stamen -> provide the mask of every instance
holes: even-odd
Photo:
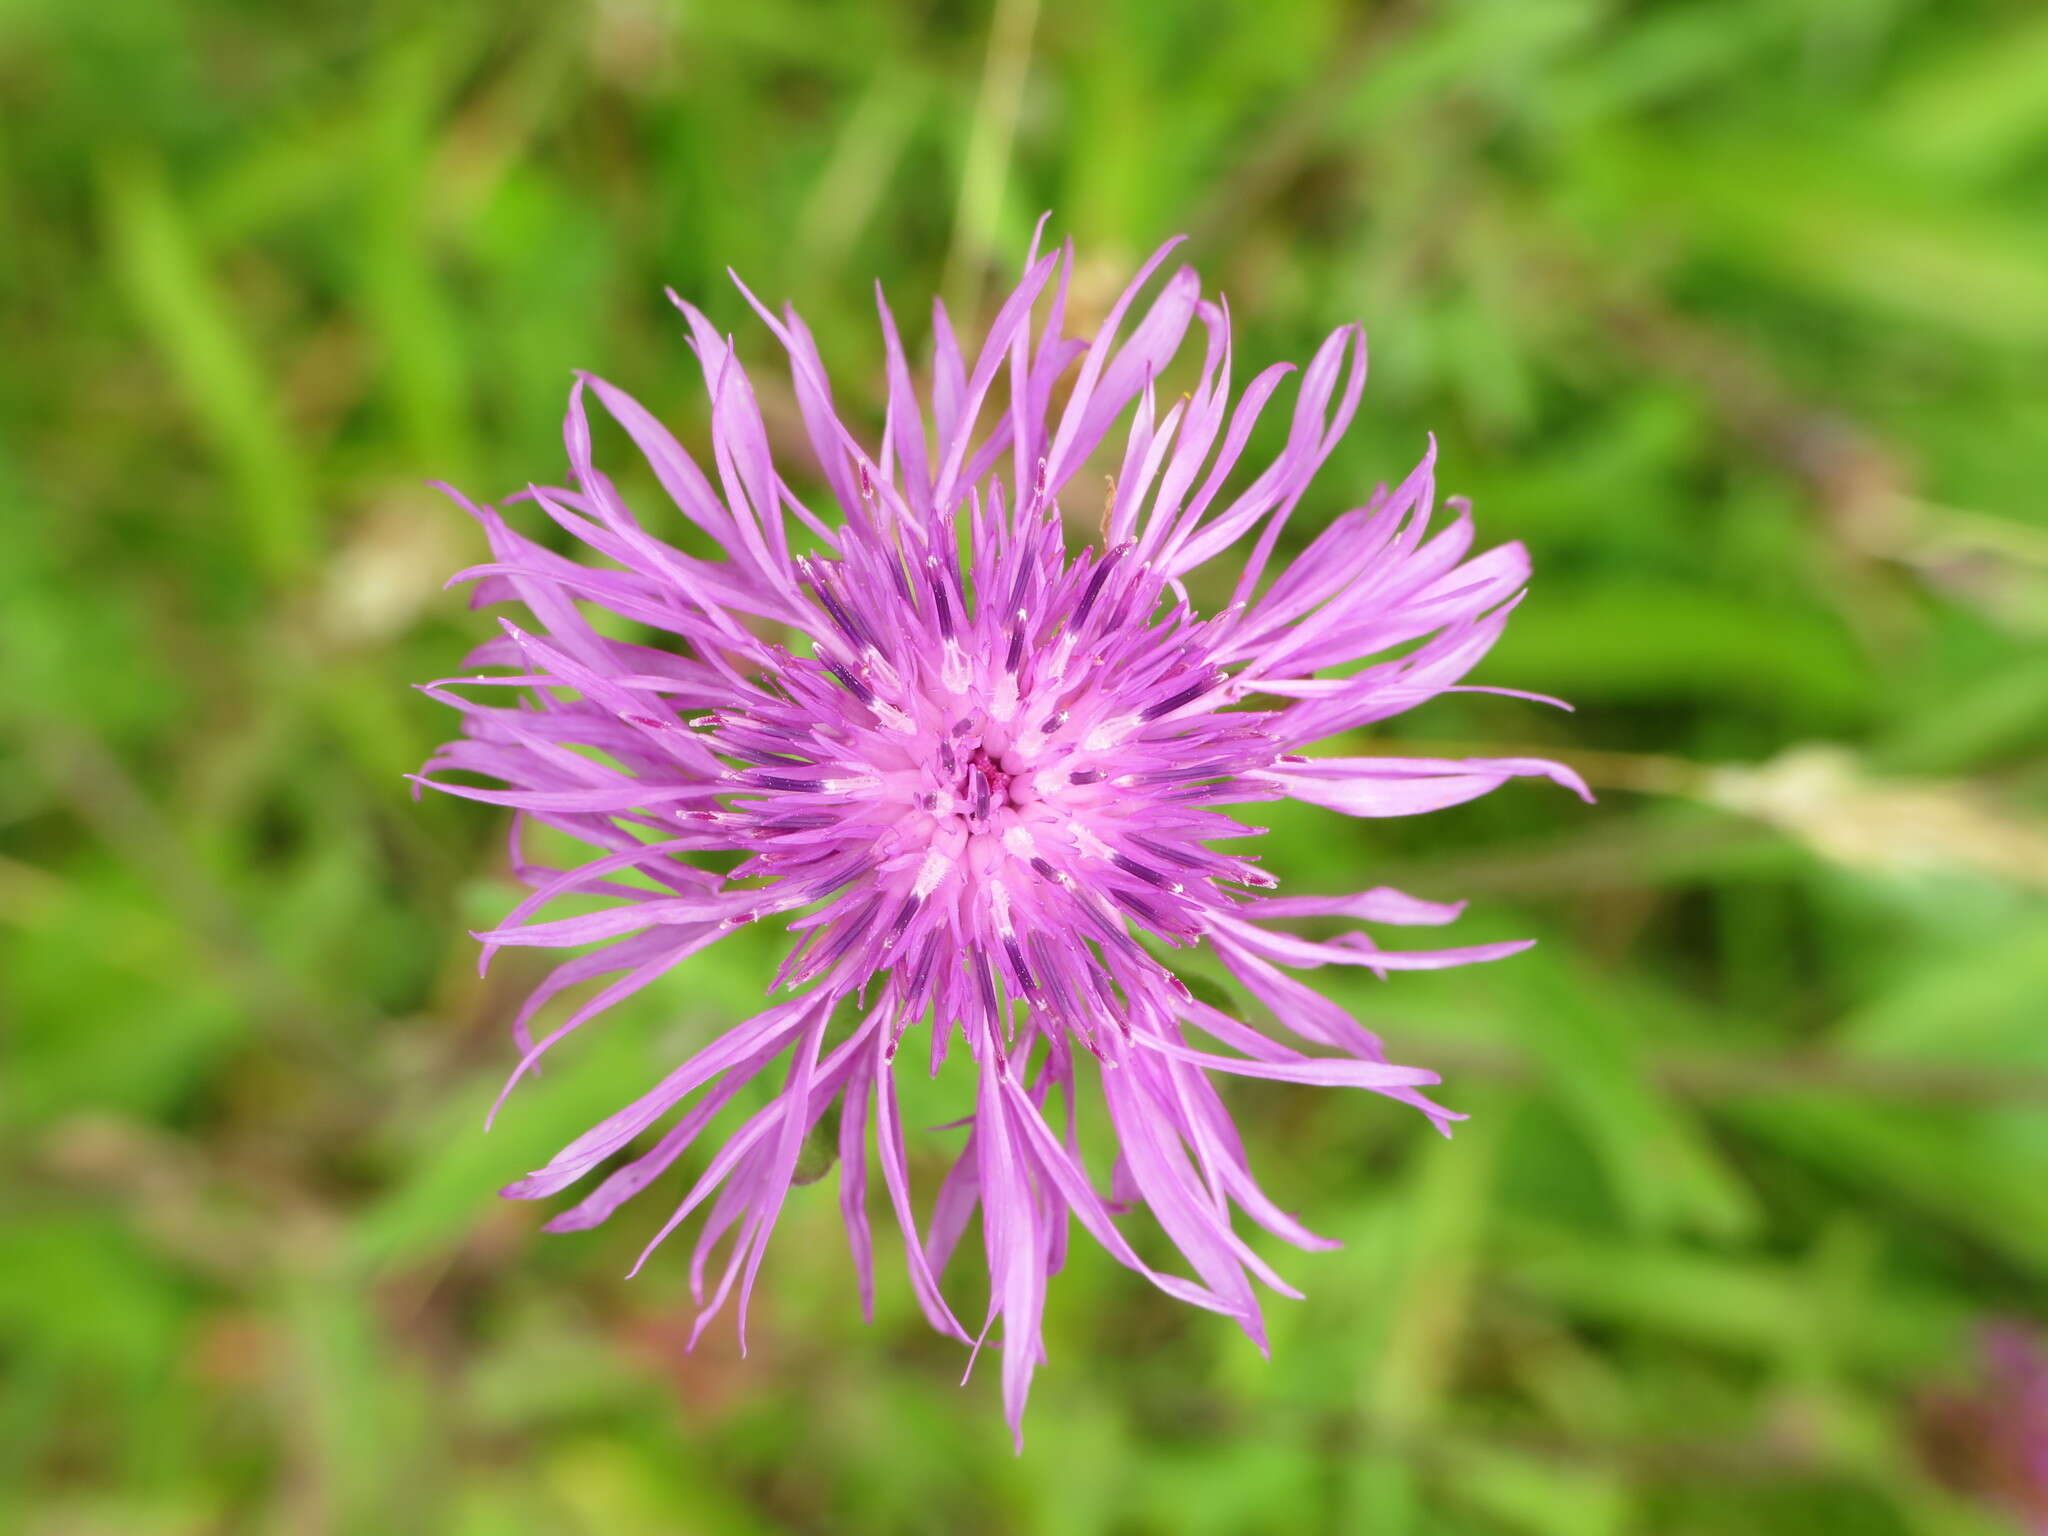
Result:
[[[1228,867],[1230,861],[1220,859],[1200,849],[1176,848],[1136,833],[1129,833],[1131,843],[1153,857],[1166,863],[1190,869]]]
[[[1027,753],[1035,753],[1043,749],[1049,739],[1057,734],[1067,720],[1066,710],[1058,710],[1041,722],[1026,729],[1019,743]]]
[[[858,646],[867,649],[879,649],[879,643],[859,618],[842,604],[822,569],[805,559],[804,574],[837,627]]]
[[[792,978],[795,983],[821,974],[828,970],[851,950],[864,933],[875,902],[870,900],[839,921],[838,929],[822,948],[815,952],[802,967],[802,975]]]
[[[907,928],[922,904],[921,898],[913,894],[905,899],[882,943],[882,949],[891,950]]]
[[[1128,545],[1120,545],[1108,553],[1093,574],[1074,615],[1070,628],[1078,632],[1084,624],[1113,566],[1121,557]]]
[[[1003,936],[1004,949],[1019,983],[1028,997],[1036,997],[1040,991],[1032,971],[1026,962],[1015,935],[1011,933]]]
[[[1094,900],[1083,897],[1075,901],[1084,918],[1097,934],[1099,941],[1124,953],[1142,957],[1145,952],[1115,918],[1099,909]],[[1128,894],[1112,888],[1111,895],[1121,898]],[[1104,985],[1101,975],[1095,975],[1093,979],[1098,986]]]
[[[942,638],[949,640],[954,636],[954,621],[950,603],[941,575],[937,556],[928,556],[926,562],[926,578],[935,603],[935,614]]]
[[[974,967],[978,991],[988,1018],[992,1023],[1000,1018],[993,967],[986,953],[976,952]]]
[[[1109,893],[1112,899],[1129,909],[1139,920],[1156,933],[1162,933],[1169,930],[1182,932],[1181,925],[1170,923],[1154,905],[1140,896],[1125,890],[1112,888]]]
[[[831,781],[819,779],[802,779],[778,775],[760,774],[751,782],[760,787],[800,793],[816,792],[825,789]]]
[[[832,874],[819,878],[823,880],[831,880],[830,884],[810,890],[805,899],[806,903],[828,897],[851,885],[868,871],[867,861],[857,860]]]
[[[937,955],[938,945],[935,935],[927,940],[913,969],[910,982],[905,990],[906,998],[921,1003]]]
[[[1139,718],[1143,721],[1152,721],[1181,707],[1215,688],[1226,676],[1219,672],[1210,678],[1201,680],[1184,688],[1164,701],[1154,704],[1141,711]]]
[[[1158,872],[1119,852],[1112,855],[1111,862],[1114,866],[1158,888],[1177,893],[1182,888]]]
[[[1122,782],[1135,786],[1175,784],[1200,779],[1227,775],[1231,771],[1229,764],[1213,762],[1185,767],[1157,770],[1123,776]]]
[[[1020,551],[1018,571],[1013,583],[1005,608],[1014,611],[1020,608],[1034,565],[1031,550],[1027,547]]]
[[[821,650],[817,653],[820,663],[851,693],[864,704],[872,703],[875,698],[874,692],[854,673],[831,657],[829,653]]]

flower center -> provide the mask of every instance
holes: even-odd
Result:
[[[936,811],[947,809],[965,819],[970,830],[984,830],[997,814],[1007,809],[1021,809],[1038,798],[1030,770],[1014,747],[1005,751],[982,734],[973,720],[963,720],[939,743],[932,769],[939,788],[928,797],[928,807]]]
[[[985,798],[998,805],[1010,803],[1009,791],[1014,775],[1006,771],[984,744],[976,746],[968,757],[966,770],[961,787],[965,797],[978,803]]]

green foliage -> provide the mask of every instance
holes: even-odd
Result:
[[[55,1532],[1343,1532],[1573,1536],[1999,1531],[2002,1516],[1927,1467],[1914,1432],[1923,1392],[1968,1372],[1971,1329],[1987,1314],[2040,1315],[2048,1268],[2048,844],[2048,518],[2048,23],[2023,3],[1530,0],[887,3],[68,6],[0,5],[0,351],[0,1529]],[[1278,1200],[1344,1247],[1283,1260],[1308,1299],[1274,1304],[1272,1360],[1079,1245],[1055,1288],[1025,1457],[1012,1458],[989,1370],[924,1330],[885,1234],[873,1327],[860,1323],[822,1141],[778,1231],[742,1361],[722,1321],[690,1356],[684,1245],[621,1280],[663,1213],[660,1190],[595,1233],[541,1239],[538,1212],[492,1195],[759,998],[775,942],[745,935],[569,1039],[481,1133],[512,1052],[504,1025],[536,969],[515,951],[479,983],[467,934],[505,909],[502,826],[482,807],[412,802],[403,781],[448,725],[405,685],[449,672],[485,626],[439,585],[478,545],[426,478],[494,498],[555,474],[569,370],[600,370],[694,432],[704,415],[668,283],[771,356],[723,273],[801,305],[853,411],[880,417],[872,276],[917,332],[923,293],[991,293],[1045,207],[1079,241],[1083,311],[1131,260],[1177,229],[1230,301],[1248,368],[1362,317],[1375,359],[1363,416],[1294,533],[1404,471],[1436,431],[1447,488],[1475,495],[1483,538],[1529,542],[1538,579],[1481,680],[1570,697],[1575,716],[1495,697],[1448,698],[1385,732],[1422,750],[1546,749],[1583,762],[1600,807],[1525,785],[1411,826],[1274,809],[1270,864],[1293,888],[1472,897],[1462,936],[1541,935],[1538,951],[1472,971],[1329,983],[1474,1117],[1447,1143],[1386,1102],[1247,1083],[1234,1102]],[[954,1119],[959,1091],[905,1074],[914,1125]],[[923,1188],[959,1132],[913,1138]]]

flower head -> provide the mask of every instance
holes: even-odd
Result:
[[[1284,443],[1268,463],[1243,463],[1252,428],[1292,368],[1268,367],[1233,396],[1228,312],[1182,267],[1137,311],[1171,244],[1149,260],[1087,341],[1064,334],[1071,251],[1038,255],[971,357],[937,305],[929,396],[919,397],[886,304],[887,420],[872,446],[842,420],[808,330],[746,296],[785,351],[810,454],[800,469],[776,452],[734,345],[679,299],[712,403],[710,474],[633,399],[593,376],[574,385],[565,429],[573,486],[523,493],[603,563],[565,560],[475,505],[494,558],[466,573],[478,601],[526,608],[467,664],[497,670],[428,688],[462,713],[464,734],[429,763],[424,783],[515,809],[514,862],[532,891],[484,945],[605,946],[561,963],[519,1016],[520,1076],[566,1033],[744,925],[782,919],[795,937],[764,1011],[730,1029],[506,1194],[547,1198],[627,1155],[550,1228],[588,1228],[662,1174],[746,1084],[788,1059],[779,1092],[719,1149],[649,1246],[706,1206],[692,1277],[704,1324],[738,1284],[740,1317],[806,1141],[835,1104],[843,1211],[866,1303],[872,1299],[868,1137],[906,1243],[910,1283],[934,1327],[977,1344],[1001,1318],[1005,1409],[1016,1426],[1036,1362],[1046,1282],[1063,1262],[1070,1221],[1170,1294],[1227,1315],[1263,1341],[1254,1281],[1295,1295],[1233,1228],[1233,1210],[1300,1247],[1327,1246],[1261,1193],[1213,1080],[1217,1073],[1373,1090],[1415,1106],[1441,1129],[1457,1117],[1422,1095],[1434,1074],[1388,1062],[1376,1037],[1288,972],[1337,964],[1383,973],[1495,959],[1521,944],[1398,952],[1357,931],[1319,942],[1285,931],[1299,917],[1438,925],[1459,910],[1380,888],[1338,896],[1284,895],[1224,806],[1290,797],[1354,816],[1409,815],[1475,798],[1519,774],[1579,783],[1549,762],[1305,755],[1305,747],[1451,690],[1499,635],[1528,570],[1519,545],[1469,558],[1466,509],[1432,532],[1433,449],[1401,484],[1332,519],[1286,570],[1271,569],[1280,534],[1354,413],[1366,376],[1362,333],[1337,330],[1301,374]],[[893,1074],[911,1039],[931,1067],[974,1074],[976,1109],[920,1237]],[[678,511],[719,554],[690,555],[649,531],[592,460],[591,400],[623,426]],[[971,1334],[941,1294],[940,1275],[978,1207],[991,1284],[987,1319]],[[1275,1032],[1211,1005],[1174,974],[1165,952],[1204,944],[1279,1025]],[[1098,1090],[1120,1150],[1105,1193],[1079,1153],[1075,1115]],[[1118,1219],[1140,1205],[1163,1227],[1193,1275],[1157,1273],[1137,1255]],[[534,868],[519,851],[525,822],[556,828],[596,851],[576,868]],[[1204,343],[1198,382],[1162,412],[1155,385],[1192,334]],[[1236,578],[1227,602],[1203,612],[1183,582],[1230,555]],[[557,993],[610,978],[539,1041],[527,1024]],[[544,917],[557,898],[598,894],[610,904],[586,916]],[[590,609],[635,622],[647,638],[621,641],[592,626]],[[516,692],[496,707],[458,690],[476,682]]]
[[[1925,1395],[1920,1404],[1920,1441],[1932,1468],[1953,1486],[2003,1507],[2024,1522],[2026,1530],[2048,1536],[2048,1344],[2037,1329],[2014,1320],[1984,1326],[1979,1342],[1978,1381],[1966,1389],[1951,1388]]]

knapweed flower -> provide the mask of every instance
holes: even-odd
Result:
[[[2019,1322],[2003,1321],[1984,1327],[1979,1344],[1979,1380],[1969,1388],[1944,1390],[1922,1399],[1919,1430],[1923,1448],[1935,1472],[1957,1489],[2007,1509],[2037,1536],[2048,1536],[2048,1344],[2037,1330]]]
[[[663,1174],[750,1081],[779,1072],[780,1090],[723,1142],[648,1247],[705,1207],[691,1276],[703,1324],[739,1285],[739,1320],[807,1142],[835,1108],[840,1198],[866,1307],[872,1303],[869,1136],[922,1310],[937,1329],[978,1345],[1002,1319],[1004,1406],[1015,1428],[1041,1348],[1041,1309],[1073,1223],[1168,1294],[1227,1315],[1264,1346],[1255,1282],[1296,1295],[1234,1227],[1233,1211],[1302,1248],[1327,1246],[1262,1193],[1214,1080],[1220,1074],[1369,1089],[1415,1106],[1441,1129],[1458,1117],[1423,1095],[1434,1074],[1389,1063],[1375,1036],[1289,972],[1337,964],[1383,974],[1494,959],[1522,945],[1392,951],[1359,931],[1320,941],[1287,930],[1295,918],[1438,925],[1459,909],[1386,890],[1283,896],[1224,805],[1292,798],[1353,816],[1402,816],[1457,804],[1528,773],[1584,788],[1547,761],[1306,754],[1311,743],[1382,720],[1453,688],[1498,637],[1528,573],[1519,545],[1473,557],[1466,508],[1432,532],[1433,449],[1402,483],[1333,518],[1283,571],[1274,556],[1297,505],[1352,418],[1366,377],[1363,334],[1340,328],[1302,372],[1284,442],[1268,463],[1244,462],[1250,434],[1292,368],[1268,367],[1233,396],[1228,312],[1182,267],[1125,327],[1172,245],[1153,255],[1087,340],[1065,334],[1071,250],[1038,255],[971,355],[935,304],[929,391],[919,394],[886,303],[887,420],[872,444],[842,417],[809,331],[746,296],[784,351],[808,455],[774,442],[733,343],[681,300],[711,405],[709,472],[644,407],[592,375],[573,386],[565,430],[572,486],[522,492],[599,562],[564,559],[476,505],[493,559],[465,573],[479,602],[526,609],[465,665],[500,669],[427,689],[462,713],[464,734],[429,762],[424,783],[514,810],[513,863],[532,891],[483,945],[603,946],[555,968],[520,1014],[518,1078],[566,1034],[743,926],[785,920],[794,940],[762,1012],[728,1030],[506,1194],[544,1199],[614,1166],[551,1230],[590,1228]],[[894,1074],[906,1041],[930,1067],[974,1074],[976,1108],[919,1233]],[[709,558],[662,539],[592,460],[591,404],[622,426]],[[986,1321],[970,1332],[941,1293],[940,1276],[978,1209],[991,1289]],[[1231,1016],[1178,979],[1166,955],[1204,945],[1279,1026]],[[574,868],[536,868],[521,852],[524,823],[549,826],[596,851]],[[1155,1272],[1119,1225],[1141,1207],[1163,1228],[1192,1274]],[[1075,1118],[1098,1093],[1120,1149],[1111,1169],[1084,1166]],[[1156,388],[1192,334],[1203,343],[1193,387],[1161,411]],[[605,981],[539,1040],[528,1024],[552,997]],[[558,898],[595,896],[600,911],[544,917]],[[516,693],[495,707],[459,691],[478,682]]]

